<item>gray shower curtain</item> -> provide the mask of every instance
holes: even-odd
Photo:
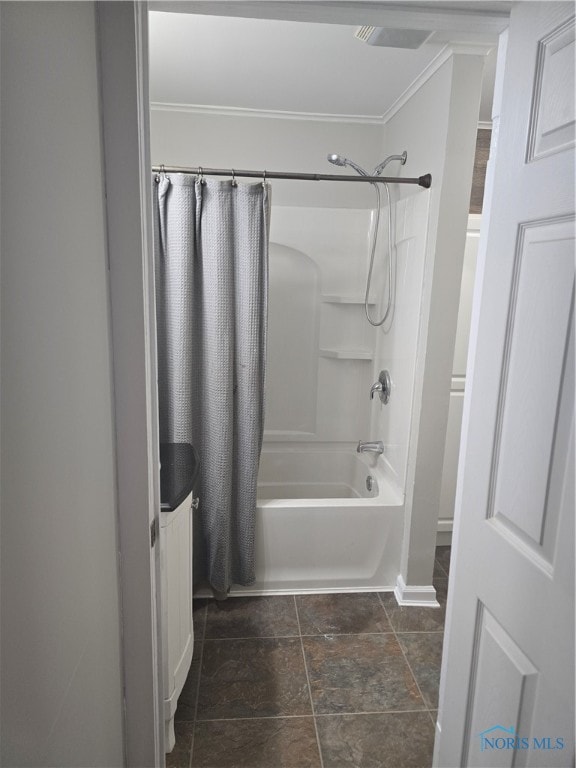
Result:
[[[268,269],[269,193],[267,184],[233,184],[229,181],[201,180],[193,176],[176,174],[169,177],[161,176],[155,186],[155,247],[158,350],[160,438],[161,442],[190,442],[197,448],[202,466],[199,489],[203,574],[219,597],[226,594],[232,583],[247,585],[254,581],[254,551],[256,487],[263,431]]]

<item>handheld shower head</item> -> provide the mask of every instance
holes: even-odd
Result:
[[[341,156],[334,153],[327,156],[328,161],[333,164],[339,166],[344,166],[347,164],[347,160]]]
[[[384,184],[388,202],[388,296],[387,307],[381,319],[374,321],[370,315],[368,306],[374,260],[379,228],[381,200],[379,184],[374,181],[370,181],[375,191],[377,204],[376,204],[374,225],[372,231],[369,266],[364,304],[364,309],[368,322],[375,327],[383,325],[393,310],[393,270],[392,263],[393,257],[392,234],[392,206],[388,183]],[[403,151],[402,155],[391,155],[379,164],[371,174],[349,159],[335,153],[327,154],[327,160],[334,165],[342,167],[350,165],[359,175],[368,177],[380,175],[387,164],[393,160],[397,160],[404,164],[407,158],[407,153]]]
[[[342,167],[349,166],[353,168],[360,175],[366,176],[370,175],[370,174],[354,162],[340,155],[334,153],[327,156],[328,161],[333,164]]]

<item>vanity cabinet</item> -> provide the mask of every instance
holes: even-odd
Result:
[[[161,621],[165,739],[165,751],[170,752],[175,745],[174,720],[178,700],[187,677],[192,660],[194,641],[193,617],[193,513],[199,502],[194,496],[194,485],[197,481],[199,465],[198,457],[191,444],[160,444],[161,507],[159,544],[160,548],[161,593]]]
[[[162,513],[160,525],[160,551],[163,628],[163,655],[165,746],[166,751],[171,751],[175,743],[174,728],[174,716],[178,700],[190,668],[193,652],[194,636],[192,614],[192,544],[193,528],[192,524],[193,500],[192,491],[181,504],[173,511]]]

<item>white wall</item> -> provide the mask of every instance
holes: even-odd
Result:
[[[350,169],[336,168],[325,159],[329,153],[338,153],[352,158],[363,167],[372,168],[378,160],[382,134],[382,126],[375,123],[347,122],[251,116],[233,116],[216,112],[209,114],[153,108],[151,112],[151,150],[153,164],[254,169],[315,173],[355,173]],[[272,205],[364,208],[373,206],[373,193],[362,184],[342,184],[326,182],[301,182],[274,180]]]
[[[3,3],[1,7],[1,206],[2,222],[1,303],[2,431],[1,546],[2,585],[1,728],[2,764],[9,766],[119,766],[123,764],[122,706],[117,553],[113,411],[98,78],[94,3]]]
[[[392,361],[396,377],[402,377],[407,367],[415,363],[406,481],[406,514],[402,574],[407,585],[431,584],[439,504],[443,454],[448,414],[450,384],[475,145],[484,56],[481,50],[454,53],[386,123],[384,139],[385,154],[401,145],[408,153],[408,160],[400,175],[412,176],[430,172],[433,180],[429,196],[429,217],[419,318],[418,338],[414,360],[403,352]],[[387,355],[392,338],[381,338],[382,355]],[[404,197],[414,193],[402,188],[396,193]],[[414,295],[405,297],[415,305]]]

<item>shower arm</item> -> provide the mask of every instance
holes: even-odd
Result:
[[[419,177],[394,177],[329,174],[263,171],[228,169],[222,169],[198,167],[162,166],[152,166],[152,172],[157,174],[155,181],[159,181],[161,174],[177,173],[204,176],[224,176],[258,178],[264,181],[271,179],[278,179],[312,181],[330,181],[343,182],[417,185],[427,189],[431,187],[431,174],[426,174]]]
[[[392,161],[399,161],[403,166],[407,160],[407,151],[405,151],[399,155],[391,155],[388,157],[378,165],[375,168],[373,172],[373,176],[380,176],[385,167]]]

